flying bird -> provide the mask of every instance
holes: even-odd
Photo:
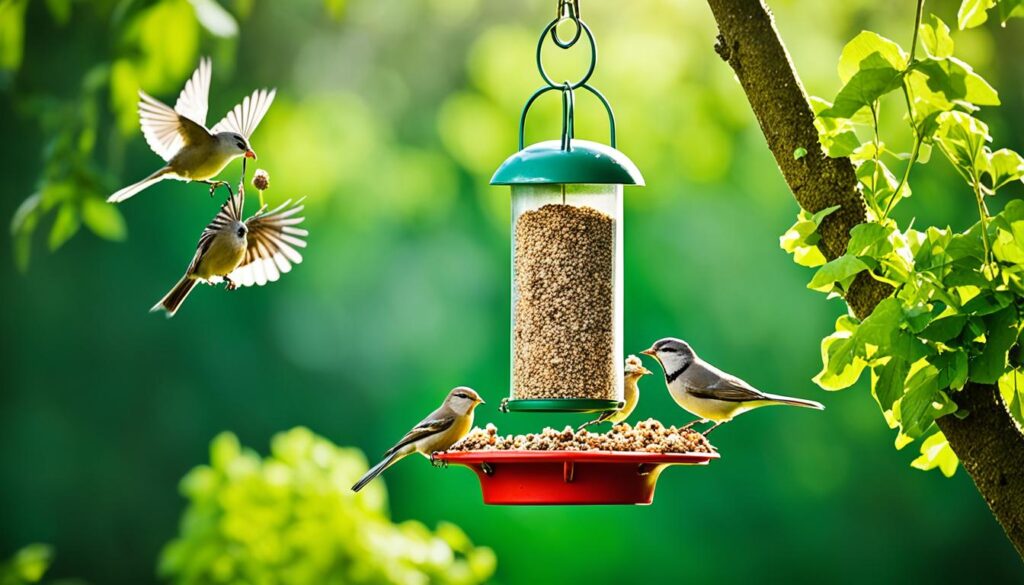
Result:
[[[260,89],[253,92],[210,129],[206,128],[211,71],[211,61],[204,57],[183,89],[173,109],[140,90],[139,114],[142,131],[151,149],[166,161],[166,165],[142,180],[119,190],[108,198],[108,202],[122,202],[163,179],[204,182],[211,185],[211,196],[216,187],[229,185],[223,181],[212,181],[231,161],[240,156],[256,159],[256,155],[248,141],[273,101],[277,90]]]
[[[670,395],[680,407],[701,418],[683,428],[690,428],[693,424],[712,421],[716,423],[704,432],[705,436],[720,425],[749,410],[770,405],[788,405],[823,410],[824,406],[819,402],[764,393],[743,380],[721,370],[699,358],[687,342],[673,338],[665,338],[656,342],[641,354],[655,357],[662,367]]]
[[[289,272],[294,264],[300,264],[303,258],[296,248],[305,248],[308,231],[294,226],[303,222],[305,218],[295,216],[304,209],[301,199],[292,204],[290,199],[269,212],[262,207],[256,214],[243,221],[244,192],[241,188],[238,193],[229,197],[200,237],[196,252],[184,276],[150,311],[165,310],[168,317],[173,316],[198,282],[213,284],[226,282],[229,290],[242,286],[262,285],[279,280],[281,274]]]
[[[429,458],[436,452],[444,451],[467,435],[472,427],[475,407],[485,402],[473,389],[466,387],[456,387],[449,393],[441,406],[425,418],[384,454],[384,458],[364,474],[352,488],[353,492],[358,492],[377,476],[400,459],[417,452]]]
[[[577,430],[581,430],[591,425],[607,422],[614,424],[624,421],[632,414],[639,400],[639,394],[638,381],[644,376],[653,373],[643,366],[641,360],[634,355],[630,355],[626,360],[624,370],[624,404],[621,409],[604,412],[596,419],[583,424]]]

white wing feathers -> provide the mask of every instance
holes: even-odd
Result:
[[[176,112],[205,128],[208,111],[208,102],[212,68],[210,58],[202,58],[198,67],[186,84],[179,96],[174,108]]]
[[[173,109],[144,92],[140,90],[139,113],[141,127],[147,142],[153,151],[167,162],[186,144],[186,135],[201,135],[205,128],[211,72],[211,64],[209,58],[204,58],[183,89]],[[188,125],[189,120],[195,125]],[[181,117],[188,119],[182,122]]]
[[[248,140],[273,102],[277,89],[266,90],[262,89],[255,91],[232,109],[227,115],[209,131],[213,134],[228,131],[238,133]]]
[[[181,125],[178,113],[144,92],[140,91],[139,111],[140,125],[147,142],[153,151],[166,161],[170,160],[184,144],[180,129]]]
[[[271,211],[264,213],[262,209],[244,222],[248,228],[248,246],[242,263],[227,277],[238,286],[262,285],[277,281],[281,274],[289,272],[294,264],[300,264],[303,258],[296,248],[305,248],[308,231],[294,226],[303,222],[305,217],[294,217],[304,209],[303,198],[293,204],[290,199]]]

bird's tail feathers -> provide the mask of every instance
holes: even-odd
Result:
[[[181,305],[196,285],[198,281],[185,275],[159,302],[150,309],[150,313],[162,310],[166,311],[168,318],[173,317]]]
[[[386,455],[382,460],[367,471],[351,488],[353,492],[358,492],[381,473],[406,454],[398,451],[393,451]]]
[[[113,203],[120,203],[130,198],[143,190],[167,177],[172,171],[169,167],[165,166],[149,176],[136,183],[123,188],[108,197],[107,201]]]
[[[767,404],[789,405],[815,409],[818,410],[823,410],[826,408],[820,403],[815,401],[789,397],[778,395],[766,394]]]

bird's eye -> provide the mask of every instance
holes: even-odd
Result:
[[[239,227],[237,230],[237,234],[240,238],[245,236],[246,232],[246,228],[244,227]]]

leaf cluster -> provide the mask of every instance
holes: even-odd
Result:
[[[855,166],[860,190],[868,207],[867,222],[853,227],[845,254],[828,262],[817,248],[817,226],[835,207],[812,215],[803,211],[779,242],[798,264],[817,268],[808,288],[843,298],[855,277],[862,272],[893,286],[894,292],[861,321],[848,314],[837,319],[835,331],[822,341],[823,368],[814,380],[825,390],[850,388],[869,369],[872,392],[891,428],[897,429],[897,449],[924,437],[915,467],[954,473],[958,459],[933,422],[942,415],[968,416],[957,410],[953,394],[969,383],[1000,384],[1008,407],[1020,421],[1024,389],[1020,379],[1020,342],[1024,304],[1024,201],[1012,200],[996,216],[989,213],[986,200],[1024,177],[1024,157],[1008,148],[992,150],[989,128],[974,115],[981,106],[999,106],[998,92],[969,65],[956,57],[950,28],[934,14],[924,23],[919,21],[915,39],[924,52],[920,59],[891,40],[865,30],[844,47],[838,67],[843,86],[833,101],[813,99],[822,146],[830,157],[849,157]],[[902,228],[888,215],[899,201],[911,196],[910,169],[928,163],[936,148],[960,175],[978,207],[978,222],[962,233],[947,227]],[[894,92],[903,93],[906,127],[914,142],[910,153],[893,152],[880,138],[878,120],[882,97]],[[983,23],[987,10],[999,5],[1003,19],[1024,15],[1017,2],[965,2],[959,13],[961,29]],[[905,164],[901,179],[889,165]]]
[[[193,468],[181,482],[181,490],[190,503],[181,521],[180,535],[163,549],[158,573],[176,583],[191,584],[236,583],[432,583],[458,585],[486,582],[492,575],[497,561],[490,548],[474,546],[462,530],[450,523],[440,523],[434,532],[415,520],[395,524],[389,519],[383,482],[374,482],[357,494],[348,489],[367,469],[365,457],[355,449],[341,448],[301,427],[279,434],[272,439],[270,454],[264,458],[240,445],[234,434],[222,433],[210,445],[210,464]]]

